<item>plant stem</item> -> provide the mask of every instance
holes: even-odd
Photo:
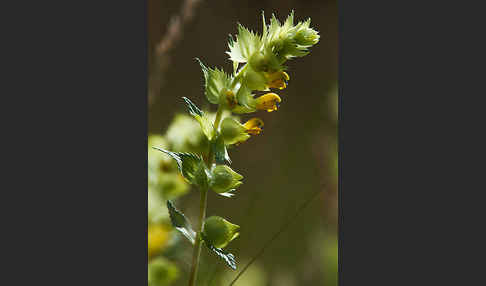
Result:
[[[207,195],[208,189],[201,189],[200,194],[200,208],[198,225],[196,239],[194,247],[190,279],[189,280],[189,286],[195,286],[196,284],[198,268],[200,257],[202,243],[202,239],[201,234],[203,230],[203,226],[206,214],[207,202]],[[219,105],[214,123],[214,135],[219,127],[221,120],[223,109],[221,105]],[[211,146],[209,152],[207,159],[207,166],[210,168],[214,160],[214,151]]]
[[[240,83],[240,79],[243,73],[247,68],[248,67],[248,63],[246,64],[239,70],[237,74],[233,79],[233,81],[231,85],[231,89],[233,89],[236,85],[239,81]]]
[[[196,237],[195,245],[194,247],[192,264],[191,275],[189,281],[189,286],[195,286],[196,284],[197,274],[200,256],[201,250],[201,245],[202,239],[201,235],[203,224],[205,218],[207,203],[207,190],[201,190],[200,195],[200,209],[198,227],[198,231]]]
[[[217,114],[216,112],[216,117],[214,123],[214,132],[216,132],[218,130],[222,115],[223,109],[222,105],[220,104],[218,107]]]

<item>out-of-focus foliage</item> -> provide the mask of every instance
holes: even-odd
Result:
[[[148,253],[149,259],[156,253],[165,248],[167,244],[169,238],[170,230],[171,229],[169,226],[162,224],[151,224],[148,228]]]
[[[177,164],[170,157],[164,156],[158,151],[153,149],[154,146],[185,152],[192,152],[206,149],[208,144],[197,123],[188,115],[180,114],[175,116],[173,121],[167,131],[164,135],[150,134],[148,140],[148,246],[149,268],[149,286],[161,286],[170,285],[179,278],[179,271],[176,264],[170,261],[164,254],[177,246],[174,229],[171,225],[169,213],[166,207],[167,200],[175,200],[183,195],[188,193],[190,189],[190,185],[179,172]]]
[[[189,116],[184,114],[177,115],[167,131],[166,137],[169,142],[171,142],[171,146],[170,150],[175,152],[179,152],[202,153],[207,151],[208,143],[204,135],[199,126],[198,122]],[[160,157],[160,154],[156,155]],[[160,146],[156,145],[152,145],[155,146]]]
[[[166,206],[168,200],[175,201],[182,196],[187,194],[191,188],[189,183],[182,175],[175,160],[162,154],[152,147],[174,150],[185,154],[189,152],[200,152],[207,149],[209,144],[198,123],[190,115],[182,114],[176,114],[164,135],[150,134],[148,138],[148,244],[149,270],[149,286],[161,286],[170,285],[179,278],[178,266],[170,261],[165,254],[176,250],[180,243],[177,239],[177,235]],[[206,122],[214,120],[215,114],[209,112],[204,115]],[[188,238],[194,242],[194,233],[187,230]],[[231,181],[231,186],[240,185]],[[229,112],[225,112],[224,115],[231,116]],[[236,175],[230,172],[231,175]]]
[[[167,286],[172,284],[179,276],[179,271],[175,264],[166,259],[162,257],[158,257],[150,261],[148,265],[148,286]]]

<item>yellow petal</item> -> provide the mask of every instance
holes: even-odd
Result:
[[[262,120],[258,118],[253,118],[249,120],[244,124],[243,125],[245,128],[247,133],[251,135],[257,135],[261,133],[264,124]]]
[[[282,71],[279,71],[271,73],[266,73],[265,75],[267,79],[267,83],[268,87],[273,88],[283,89],[286,88],[287,83],[286,83],[290,78],[288,74],[286,72]]]
[[[268,93],[256,99],[256,108],[259,110],[266,110],[269,112],[271,112],[278,109],[279,104],[281,101],[281,99],[277,94],[273,93]]]

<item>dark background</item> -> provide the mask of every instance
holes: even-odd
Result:
[[[176,113],[186,112],[181,96],[187,96],[203,109],[215,111],[215,106],[209,106],[203,94],[203,79],[201,70],[194,58],[198,57],[209,67],[222,67],[228,72],[232,71],[232,66],[226,54],[228,34],[235,34],[237,22],[261,34],[262,29],[261,10],[265,12],[267,22],[273,13],[283,22],[292,9],[295,13],[295,21],[301,21],[311,17],[311,27],[319,31],[321,39],[308,56],[288,61],[290,79],[289,86],[278,93],[282,99],[280,110],[270,113],[260,111],[256,115],[265,121],[265,130],[261,135],[253,137],[237,148],[231,150],[232,167],[246,178],[234,199],[226,199],[209,193],[207,215],[217,215],[225,217],[241,226],[241,236],[226,248],[237,256],[240,269],[295,212],[299,206],[317,190],[323,190],[315,200],[300,214],[290,228],[273,243],[241,279],[236,285],[250,285],[243,282],[245,275],[261,277],[266,285],[336,285],[337,271],[337,110],[338,42],[337,1],[202,1],[194,5],[192,12],[193,17],[184,23],[179,41],[175,41],[162,60],[157,53],[157,47],[165,36],[172,18],[180,14],[184,1],[148,1],[149,88],[153,98],[149,100],[148,125],[149,134],[164,134]],[[180,199],[178,204],[194,222],[199,198],[197,190],[193,190],[190,194]],[[209,270],[231,278],[237,273],[225,273],[226,267],[203,248],[203,263],[218,266]],[[182,276],[176,285],[184,285],[187,278]]]

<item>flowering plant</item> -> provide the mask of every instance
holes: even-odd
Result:
[[[233,64],[233,72],[229,74],[220,69],[212,69],[207,67],[197,58],[204,74],[205,84],[205,96],[210,103],[219,105],[214,118],[200,109],[187,98],[183,97],[191,116],[198,122],[204,138],[208,143],[205,151],[191,153],[171,151],[158,147],[153,148],[168,155],[176,162],[179,171],[187,182],[197,187],[200,191],[200,205],[199,218],[195,231],[183,214],[168,199],[167,206],[172,225],[184,235],[194,246],[191,274],[188,285],[195,285],[202,243],[224,260],[230,268],[236,269],[235,256],[223,249],[238,236],[240,227],[221,217],[213,216],[206,219],[207,193],[210,189],[223,197],[233,197],[236,190],[242,183],[243,177],[229,166],[231,162],[227,149],[230,145],[237,145],[262,132],[264,123],[260,118],[252,118],[243,124],[232,115],[224,116],[225,113],[246,114],[263,110],[269,112],[276,111],[282,101],[281,97],[269,89],[285,89],[290,78],[286,70],[285,62],[292,58],[305,56],[309,53],[308,49],[319,41],[319,33],[310,27],[310,19],[294,24],[294,16],[292,11],[284,23],[279,23],[274,14],[267,26],[263,13],[263,33],[259,35],[238,24],[238,33],[234,39],[230,34],[228,55]],[[264,92],[259,97],[253,92]]]

